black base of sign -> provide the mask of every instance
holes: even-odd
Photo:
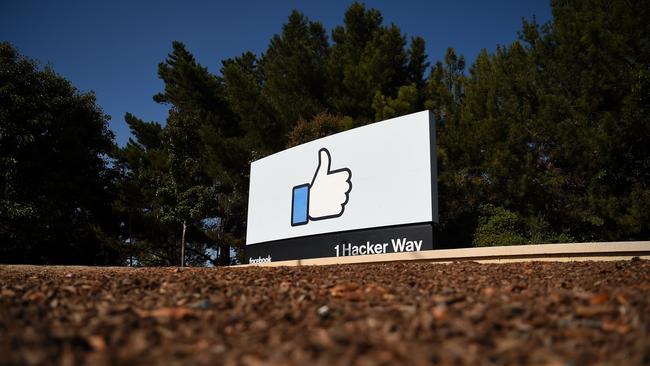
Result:
[[[287,260],[377,254],[420,251],[433,249],[433,227],[431,223],[419,224],[367,229],[324,234],[249,245],[246,246],[245,255],[246,263],[261,263]]]

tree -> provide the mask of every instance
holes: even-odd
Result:
[[[233,88],[230,94],[225,87],[228,80],[214,76],[198,63],[181,42],[174,42],[172,51],[164,62],[159,65],[159,75],[165,84],[165,90],[153,97],[157,101],[171,106],[166,126],[158,131],[156,127],[138,122],[132,124],[132,129],[136,128],[142,131],[157,130],[155,141],[160,141],[160,147],[147,148],[143,156],[141,146],[147,145],[146,141],[136,141],[126,148],[134,152],[123,151],[127,155],[156,158],[160,156],[165,162],[152,172],[148,172],[147,166],[134,161],[124,160],[128,170],[143,168],[144,177],[151,173],[155,177],[153,187],[154,196],[149,196],[149,200],[155,208],[155,226],[162,229],[172,226],[178,227],[165,240],[180,248],[180,265],[184,264],[186,244],[190,244],[188,248],[194,255],[217,264],[229,264],[230,246],[240,246],[245,226],[245,193],[247,169],[252,147],[263,141],[254,120],[243,122],[241,117],[233,111],[251,111],[245,108],[231,108],[231,96],[237,92]],[[255,60],[247,59],[239,63],[224,62],[224,67],[232,67],[226,75],[244,80],[249,77],[244,67],[253,65]],[[239,85],[240,89],[258,96],[259,90],[254,83]],[[218,249],[219,257],[216,261],[204,251],[210,248]],[[147,135],[141,133],[137,137],[146,139]],[[253,113],[248,116],[259,117],[259,113]],[[137,178],[136,174],[128,179]]]
[[[349,129],[352,125],[352,120],[348,117],[340,117],[334,116],[326,112],[321,112],[312,119],[308,121],[301,118],[289,134],[287,147],[292,147],[320,138]]]
[[[397,98],[384,97],[379,91],[376,92],[372,107],[375,111],[375,119],[379,121],[415,112],[418,110],[419,100],[419,95],[416,83],[400,87]]]
[[[327,81],[326,64],[329,48],[325,30],[320,23],[310,21],[295,9],[289,17],[288,21],[283,27],[281,34],[273,36],[266,51],[260,61],[261,70],[264,76],[264,82],[262,86],[262,92],[273,108],[275,114],[281,122],[283,137],[300,118],[308,119],[327,107]]]
[[[123,224],[119,240],[128,244],[124,249],[129,258],[129,263],[133,265],[139,263],[145,265],[172,265],[178,262],[175,226],[162,221],[162,206],[161,197],[157,194],[169,171],[169,155],[164,145],[163,127],[159,123],[143,121],[127,112],[125,119],[134,137],[129,139],[127,145],[116,152],[117,166],[121,173],[117,186],[118,194],[114,204]]]
[[[586,0],[571,2],[554,2],[552,7],[554,18],[552,23],[542,26],[525,21],[521,37],[540,75],[537,87],[543,91],[536,129],[543,138],[536,146],[555,188],[548,202],[553,202],[550,217],[555,217],[558,224],[570,226],[572,235],[581,240],[613,240],[647,238],[650,234],[648,210],[650,204],[648,167],[650,163],[650,118],[644,105],[639,82],[648,71],[650,56],[650,27],[646,20],[650,10],[645,2],[614,3],[598,0]]]
[[[437,137],[438,177],[440,211],[439,236],[442,247],[451,247],[466,246],[472,241],[473,229],[478,225],[478,208],[484,198],[483,179],[479,166],[481,160],[480,135],[477,129],[470,125],[470,120],[462,117],[467,79],[465,72],[465,61],[463,56],[458,56],[453,48],[448,48],[443,61],[439,61],[432,67],[424,89],[426,108],[430,110],[436,123]],[[487,55],[487,51],[481,54]]]
[[[181,249],[180,264],[182,268],[185,264],[186,237],[188,226],[199,225],[204,219],[213,218],[217,211],[217,187],[212,184],[203,167],[200,135],[198,134],[200,122],[190,113],[181,114],[171,109],[164,134],[167,150],[169,154],[169,170],[160,184],[156,193],[162,200],[162,218],[163,222],[175,223],[181,227],[180,239],[181,243]]]
[[[400,87],[409,83],[409,60],[405,48],[406,40],[396,25],[382,26],[383,17],[377,9],[367,9],[361,3],[354,3],[347,10],[344,17],[344,25],[335,27],[332,33],[333,44],[328,61],[328,66],[331,83],[331,101],[333,112],[352,117],[357,125],[373,122],[375,114],[372,107],[373,99],[378,91],[384,96],[395,97]],[[416,59],[421,58],[421,54],[414,50],[414,61],[411,65],[412,77],[418,68]]]
[[[220,183],[211,177],[207,172],[201,130],[208,126],[216,126],[223,135],[235,135],[239,133],[237,125],[227,122],[231,114],[223,94],[222,81],[209,73],[205,67],[201,66],[181,42],[174,42],[172,52],[164,63],[159,64],[159,76],[165,83],[165,91],[154,96],[155,101],[172,105],[163,135],[166,149],[169,157],[169,171],[165,176],[157,192],[163,203],[162,220],[168,222],[175,222],[180,226],[181,266],[185,264],[185,245],[188,226],[202,225],[205,220],[213,218],[217,211],[217,197]]]
[[[258,158],[282,149],[285,142],[287,125],[283,126],[284,122],[276,114],[271,102],[262,90],[265,77],[260,67],[258,58],[251,52],[246,52],[239,57],[222,61],[221,71],[224,87],[224,97],[235,116],[233,122],[238,123],[246,141],[251,147],[251,154]]]
[[[643,2],[617,4],[596,0],[552,3],[554,20],[546,25],[524,22],[521,39],[508,46],[500,46],[495,53],[481,52],[466,76],[455,77],[455,57],[448,53],[444,63],[435,65],[428,83],[428,104],[439,122],[441,211],[443,219],[443,236],[462,243],[465,229],[479,224],[480,204],[489,203],[515,214],[530,228],[530,237],[540,241],[557,241],[561,238],[581,241],[647,238],[649,197],[647,167],[650,161],[647,107],[643,103],[644,77],[648,69],[648,26],[644,20],[649,10]]]
[[[425,40],[421,37],[417,36],[412,38],[410,47],[408,51],[408,62],[407,66],[408,80],[409,83],[414,83],[419,90],[421,91],[426,81],[425,74],[429,66],[429,62],[426,61],[427,57],[425,48]]]
[[[0,257],[4,262],[23,263],[97,264],[116,264],[121,260],[114,247],[118,244],[110,237],[117,231],[111,208],[114,175],[108,165],[113,149],[113,135],[107,127],[108,118],[97,105],[93,93],[79,93],[72,84],[49,68],[39,70],[36,62],[21,56],[9,43],[1,43],[0,48],[0,187],[2,194],[0,200]]]
[[[164,91],[155,95],[154,100],[171,106],[167,123],[164,128],[158,123],[146,123],[129,114],[125,118],[136,138],[119,151],[120,165],[124,173],[120,207],[128,212],[129,242],[136,241],[132,249],[138,252],[138,262],[184,266],[189,253],[190,263],[216,262],[205,250],[217,245],[206,232],[217,214],[217,202],[220,184],[209,172],[201,130],[210,125],[224,126],[222,132],[228,134],[238,133],[222,121],[229,116],[226,102],[222,97],[221,81],[199,64],[181,42],[174,42],[172,52],[165,61],[159,65],[159,75],[165,83]],[[139,227],[133,231],[133,218]]]
[[[172,51],[158,69],[166,88],[154,100],[171,106],[167,126],[130,121],[137,139],[123,150],[127,180],[120,206],[136,221],[127,227],[143,226],[138,220],[151,219],[153,231],[133,230],[140,236],[133,247],[160,239],[162,248],[176,248],[185,226],[194,258],[204,258],[207,247],[219,249],[219,264],[228,264],[231,249],[241,250],[245,236],[250,162],[291,146],[379,120],[430,108],[437,125],[440,213],[440,242],[442,247],[582,240],[613,240],[647,238],[650,233],[649,146],[650,87],[648,7],[641,1],[613,5],[603,0],[581,0],[569,2],[552,1],[554,20],[545,25],[524,21],[519,40],[490,52],[484,49],[470,65],[452,47],[430,68],[422,37],[406,38],[396,25],[384,25],[381,13],[356,2],[346,10],[342,26],[333,28],[330,45],[323,27],[295,10],[261,56],[250,52],[222,62],[219,76],[199,64],[181,42],[174,42]],[[214,202],[201,208],[201,202]]]

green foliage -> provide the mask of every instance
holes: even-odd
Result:
[[[282,121],[276,114],[270,101],[262,93],[264,75],[257,58],[252,52],[246,52],[239,57],[223,61],[221,70],[224,86],[224,97],[243,131],[248,145],[252,146],[258,156],[263,156],[282,149],[286,140],[285,134],[287,126],[282,126]],[[220,132],[213,128],[213,139],[217,138]]]
[[[326,88],[328,83],[326,69],[326,64],[329,48],[326,32],[320,23],[310,21],[295,9],[289,17],[288,23],[284,25],[281,34],[273,36],[267,49],[260,61],[260,65],[265,78],[262,88],[262,92],[272,107],[274,113],[281,122],[281,129],[285,136],[299,118],[310,118],[326,107]]]
[[[649,11],[643,3],[617,4],[595,1],[553,2],[554,22],[541,26],[533,22],[524,22],[520,40],[506,47],[499,47],[495,53],[482,52],[466,75],[456,73],[459,68],[450,55],[434,67],[427,86],[428,98],[425,104],[439,120],[440,182],[443,241],[460,245],[468,239],[461,229],[478,223],[479,204],[488,202],[516,213],[527,222],[543,216],[551,232],[546,241],[579,240],[614,240],[646,238],[650,235],[647,206],[650,125],[646,107],[642,102],[647,63],[650,42],[644,17]]]
[[[352,120],[348,117],[340,117],[334,116],[326,112],[321,112],[308,122],[303,119],[299,119],[294,128],[290,133],[288,137],[288,143],[287,147],[295,146],[345,130],[351,128],[352,124]]]
[[[250,52],[222,62],[221,77],[214,76],[198,63],[181,42],[173,42],[171,54],[159,66],[159,75],[165,84],[164,90],[153,97],[155,101],[171,106],[166,126],[160,131],[157,124],[145,123],[127,114],[127,120],[137,138],[119,152],[126,179],[122,186],[125,196],[119,204],[124,216],[129,218],[128,242],[135,248],[147,248],[145,258],[155,251],[155,240],[163,242],[159,247],[169,248],[165,254],[155,254],[162,263],[175,263],[179,234],[172,227],[180,222],[191,223],[193,231],[202,234],[191,240],[192,244],[217,250],[221,256],[219,263],[228,264],[229,247],[241,251],[245,233],[249,165],[251,161],[285,148],[372,121],[372,97],[376,91],[387,98],[386,114],[398,115],[417,110],[422,104],[423,73],[427,66],[423,39],[414,37],[410,49],[406,49],[405,38],[396,26],[384,27],[378,11],[354,3],[346,14],[345,26],[333,32],[334,45],[330,46],[324,27],[294,10],[279,34],[274,36],[264,54],[259,57]],[[154,221],[155,231],[133,230],[133,222],[148,222]],[[355,111],[354,115],[339,117],[345,110]],[[146,159],[156,159],[157,164],[147,165]],[[401,84],[408,81],[412,84],[401,88]],[[130,197],[144,198],[141,202]]]
[[[647,207],[648,175],[647,167],[650,162],[650,117],[640,95],[635,92],[640,76],[647,72],[650,53],[650,27],[645,19],[650,11],[646,3],[637,0],[627,4],[592,0],[554,4],[554,24],[540,27],[533,23],[524,23],[523,40],[536,68],[540,69],[538,85],[541,91],[536,131],[543,137],[536,146],[555,185],[544,200],[557,203],[552,209],[558,223],[571,227],[572,233],[578,240],[615,240],[647,237],[650,230],[647,211],[641,214],[641,207]]]
[[[354,3],[347,10],[344,17],[344,25],[335,27],[332,33],[333,43],[328,61],[331,84],[331,98],[333,111],[354,118],[357,125],[372,122],[375,114],[372,107],[373,99],[378,92],[385,96],[395,96],[400,87],[409,82],[409,70],[413,76],[422,68],[423,58],[417,47],[423,47],[421,40],[417,40],[412,54],[414,58],[409,67],[409,58],[405,39],[397,25],[382,26],[383,17],[377,9],[367,9],[362,4]]]
[[[650,78],[647,9],[639,0],[626,5],[595,0],[552,3],[554,21],[545,25],[524,21],[519,40],[490,52],[483,50],[471,65],[452,48],[429,68],[423,38],[411,36],[409,45],[397,25],[384,25],[381,13],[356,2],[345,11],[343,23],[332,30],[330,43],[322,26],[294,10],[261,57],[249,52],[223,62],[220,77],[210,75],[179,42],[160,71],[166,90],[155,98],[173,106],[167,128],[182,125],[192,151],[190,160],[177,159],[172,147],[165,147],[170,171],[184,166],[199,170],[209,180],[196,180],[197,187],[217,187],[218,230],[196,225],[210,240],[240,245],[244,238],[249,162],[279,150],[360,125],[430,108],[437,123],[441,246],[489,245],[648,238],[650,198],[648,191]]]
[[[527,219],[526,223],[529,242],[533,244],[554,243],[566,243],[575,242],[575,238],[568,234],[567,235],[568,229],[563,229],[566,231],[559,233],[555,231],[547,220],[540,216],[534,216]]]
[[[529,241],[525,237],[525,225],[522,219],[517,214],[502,207],[496,207],[492,205],[481,205],[480,210],[479,224],[474,234],[473,244],[478,247],[491,246],[520,245],[525,244]]]
[[[39,70],[35,62],[23,57],[8,43],[0,43],[0,172],[0,261],[18,263],[58,263],[101,264],[116,263],[120,260],[113,248],[115,242],[110,238],[116,229],[112,221],[111,207],[113,184],[113,174],[106,164],[113,150],[113,134],[108,130],[107,118],[96,104],[93,93],[80,93],[66,80],[49,69]]]
[[[411,84],[400,87],[397,98],[384,97],[381,92],[377,91],[372,105],[375,112],[375,119],[379,121],[407,114],[416,112],[418,108],[418,90],[416,84]]]
[[[231,248],[241,254],[245,236],[250,162],[288,147],[372,122],[429,108],[436,120],[440,211],[440,247],[500,245],[578,241],[648,239],[650,235],[650,41],[649,7],[642,1],[577,0],[552,2],[553,20],[546,25],[524,20],[519,40],[490,52],[484,49],[470,65],[451,47],[430,67],[422,37],[408,37],[394,24],[384,25],[381,12],[354,2],[345,12],[342,23],[328,35],[321,24],[294,10],[261,56],[250,52],[222,61],[219,76],[208,72],[181,42],[173,42],[171,52],[157,69],[165,88],[153,99],[170,107],[166,123],[146,122],[128,114],[124,117],[134,136],[126,146],[116,151],[113,171],[106,168],[106,159],[112,152],[112,138],[91,94],[81,94],[50,70],[38,71],[32,62],[18,57],[10,46],[3,44],[0,92],[0,166],[3,195],[0,201],[0,239],[14,246],[24,245],[25,253],[49,253],[42,248],[59,248],[51,243],[90,243],[90,253],[109,253],[109,248],[117,248],[135,265],[177,265],[184,222],[187,226],[188,263],[229,264]],[[36,236],[48,244],[30,248]]]
[[[122,187],[124,195],[119,201],[124,216],[128,216],[128,231],[121,236],[128,239],[131,255],[137,262],[170,265],[180,263],[179,243],[187,237],[190,254],[189,263],[201,264],[207,260],[217,263],[215,259],[208,256],[205,250],[216,245],[210,239],[207,232],[211,227],[207,222],[214,221],[218,213],[218,202],[221,185],[214,179],[204,145],[203,132],[207,128],[218,129],[221,135],[231,136],[239,132],[238,126],[227,121],[231,114],[223,96],[222,81],[209,74],[205,68],[198,64],[182,43],[174,42],[172,52],[164,63],[159,64],[159,75],[165,82],[165,91],[156,95],[154,100],[172,105],[165,129],[156,123],[146,123],[127,113],[125,118],[137,139],[119,151],[120,162],[126,174]]]
[[[572,237],[565,233],[559,233],[554,232],[549,223],[543,218],[539,216],[528,218],[522,218],[518,213],[490,204],[484,204],[479,206],[479,214],[478,225],[474,233],[473,241],[473,245],[477,247],[515,245],[531,244],[554,243],[565,243],[575,241]]]

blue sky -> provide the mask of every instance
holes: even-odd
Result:
[[[128,111],[143,119],[165,122],[167,107],[154,102],[151,97],[164,87],[157,77],[157,66],[171,50],[171,41],[176,40],[184,42],[200,63],[217,74],[222,60],[237,56],[248,50],[259,54],[263,52],[273,34],[279,33],[292,9],[298,9],[311,19],[321,22],[329,32],[334,26],[342,24],[343,14],[352,1],[142,1],[101,1],[9,0],[0,5],[0,40],[11,42],[22,54],[50,65],[82,91],[95,91],[99,105],[111,116],[110,125],[120,146],[125,144],[130,135],[123,117]],[[430,63],[441,59],[449,46],[453,47],[471,63],[481,49],[494,50],[497,44],[507,44],[515,40],[523,17],[530,19],[534,14],[540,24],[551,19],[549,0],[505,1],[366,1],[365,6],[380,9],[386,24],[396,23],[408,37],[419,35],[425,39]]]

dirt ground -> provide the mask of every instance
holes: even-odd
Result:
[[[295,365],[374,364],[561,365],[609,364],[614,365],[650,364],[650,261],[637,260],[612,262],[480,264],[470,262],[446,264],[393,263],[389,264],[264,268],[257,267],[205,269],[0,266],[0,364],[95,364],[221,364],[232,365],[291,364]]]

